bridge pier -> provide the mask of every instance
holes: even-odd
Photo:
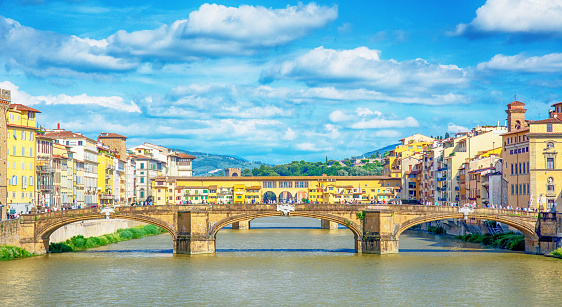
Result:
[[[321,229],[338,229],[338,223],[332,222],[328,220],[322,219],[321,220]]]
[[[247,230],[251,228],[250,225],[251,220],[247,220],[245,221],[241,221],[233,223],[232,224],[232,229],[243,230]]]
[[[191,255],[198,254],[202,254],[215,253],[215,240],[200,239],[194,238],[188,235],[182,235],[177,237],[174,241],[173,252],[175,254],[187,254]]]
[[[398,253],[398,240],[393,233],[393,221],[394,213],[391,211],[365,211],[363,223],[363,236],[361,240],[361,247],[362,253],[373,254],[391,254]]]
[[[183,211],[178,211],[177,216],[177,231],[174,243],[173,252],[179,254],[198,254],[215,253],[215,239],[209,235],[210,231],[209,226],[209,212]]]

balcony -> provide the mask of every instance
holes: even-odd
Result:
[[[36,165],[36,171],[40,173],[49,173],[54,172],[53,168],[47,165],[41,165],[43,166],[38,165],[37,167]]]
[[[38,190],[47,191],[49,191],[53,189],[53,185],[41,184],[38,185]]]
[[[109,200],[113,199],[113,195],[111,194],[99,194],[100,201],[101,200]]]

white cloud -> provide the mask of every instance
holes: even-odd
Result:
[[[299,150],[306,151],[317,152],[330,151],[334,149],[331,147],[318,147],[318,145],[308,142],[304,142],[306,143],[299,143],[294,146]]]
[[[37,76],[45,76],[54,75],[80,77],[102,75],[109,72],[117,73],[138,70],[145,73],[151,71],[143,62],[181,62],[213,57],[251,54],[263,48],[275,47],[295,40],[315,29],[320,28],[337,18],[337,6],[327,7],[312,3],[307,5],[288,6],[283,9],[272,9],[259,6],[242,5],[236,8],[213,4],[204,4],[189,14],[189,18],[161,26],[157,29],[128,32],[121,30],[106,38],[98,40],[38,30],[24,26],[14,20],[0,16],[0,55],[5,59],[7,67],[16,67]]]
[[[477,68],[480,70],[497,70],[512,71],[532,73],[558,73],[562,72],[562,53],[553,53],[542,56],[538,56],[528,57],[523,54],[520,54],[512,56],[508,56],[500,54],[494,56],[490,61],[478,64]]]
[[[454,34],[459,35],[474,32],[494,32],[527,34],[528,33],[543,33],[562,34],[562,0],[487,0],[487,2],[476,11],[476,17],[468,24],[459,24]]]
[[[396,89],[403,90],[406,85],[411,92],[426,92],[432,88],[445,87],[461,87],[466,86],[468,79],[467,72],[455,65],[432,64],[422,59],[418,59],[406,61],[386,60],[380,59],[380,50],[372,50],[366,47],[360,47],[350,50],[335,50],[318,47],[294,59],[277,64],[263,71],[260,79],[261,83],[269,83],[277,79],[286,79],[306,82],[308,86],[324,86],[336,85],[342,87],[365,88],[381,90]]]
[[[2,88],[11,90],[12,98],[12,102],[31,106],[43,104],[48,105],[93,105],[115,110],[127,112],[141,113],[141,110],[137,104],[133,101],[129,102],[130,103],[125,102],[123,98],[118,96],[110,96],[106,97],[102,96],[89,96],[85,94],[73,96],[71,96],[64,94],[60,94],[56,96],[33,96],[23,91],[19,91],[19,87],[8,81],[0,82],[0,87]]]
[[[308,100],[312,101],[316,100],[321,101],[329,100],[348,101],[370,101],[393,102],[407,104],[443,105],[454,104],[466,104],[470,100],[464,95],[450,93],[442,94],[431,94],[415,93],[411,96],[403,96],[406,94],[403,89],[395,93],[387,94],[380,92],[361,88],[357,89],[337,89],[334,87],[315,87],[303,89],[295,89],[283,87],[276,88],[266,85],[262,85],[253,90],[253,95],[259,97],[276,98],[290,100],[297,102],[302,102]]]
[[[332,122],[336,123],[341,122],[345,122],[350,121],[356,118],[357,117],[351,114],[348,114],[341,110],[335,110],[337,111],[333,111],[329,116],[329,118]]]
[[[401,133],[397,131],[393,130],[380,130],[374,132],[374,136],[379,137],[397,138],[401,136]]]
[[[357,129],[367,129],[390,128],[399,128],[414,127],[418,127],[419,124],[415,118],[411,117],[407,117],[407,118],[399,120],[391,120],[379,118],[373,119],[366,121],[361,121],[353,124],[350,128]]]
[[[370,129],[393,128],[417,127],[420,125],[415,118],[409,117],[402,119],[398,119],[396,115],[392,114],[385,116],[379,111],[372,111],[366,108],[359,107],[352,113],[351,111],[339,110],[334,111],[329,115],[329,119],[335,123],[342,123],[353,129]]]
[[[453,123],[449,123],[447,128],[448,132],[457,133],[466,132],[470,131],[470,129],[466,127],[462,126],[456,125]]]

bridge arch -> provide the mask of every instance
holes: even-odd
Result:
[[[523,233],[526,238],[533,240],[538,240],[539,237],[535,231],[535,226],[529,223],[522,221],[520,221],[503,216],[483,215],[474,214],[470,214],[467,218],[474,218],[480,220],[490,220],[506,224],[515,228]],[[394,236],[398,239],[402,232],[416,225],[421,224],[427,222],[449,219],[464,219],[464,214],[458,213],[459,214],[436,215],[430,215],[418,217],[409,220],[401,224],[395,231]]]
[[[356,240],[360,239],[362,236],[362,229],[361,225],[354,223],[343,217],[335,215],[302,211],[300,212],[296,211],[289,214],[292,216],[306,217],[327,220],[340,224],[352,231]],[[216,234],[223,228],[230,224],[238,222],[264,217],[278,216],[281,214],[278,212],[264,212],[260,213],[245,215],[238,215],[227,218],[220,221],[214,225],[210,232],[210,235],[213,240],[216,238]]]
[[[66,219],[57,219],[57,221],[45,225],[41,227],[37,230],[35,238],[36,242],[41,242],[39,241],[47,242],[53,232],[62,227],[69,224],[82,221],[101,219],[106,219],[105,215],[97,214],[93,215],[86,215],[80,216],[70,217]],[[112,214],[110,219],[121,219],[132,220],[149,224],[162,228],[172,235],[174,241],[176,237],[176,232],[173,227],[164,221],[150,217],[133,215],[128,215]]]

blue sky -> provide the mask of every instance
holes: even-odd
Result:
[[[296,160],[317,161],[354,156],[394,143],[401,138],[418,132],[432,136],[462,131],[478,125],[494,125],[505,121],[505,106],[516,98],[528,105],[527,119],[545,119],[549,105],[562,100],[562,0],[414,1],[258,1],[236,2],[162,1],[0,0],[0,88],[12,89],[12,101],[32,106],[42,111],[37,120],[44,126],[53,129],[59,122],[62,128],[83,133],[94,138],[102,131],[128,135],[128,145],[136,145],[145,141],[196,151],[233,155],[271,163],[283,163]]]

